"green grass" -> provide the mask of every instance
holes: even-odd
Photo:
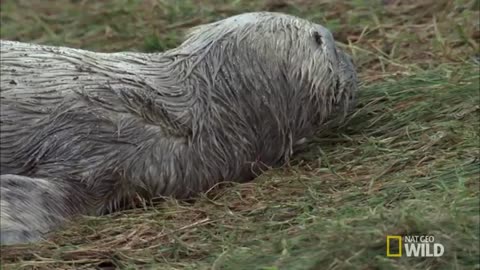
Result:
[[[362,82],[359,107],[340,129],[322,133],[288,166],[269,171],[249,184],[223,184],[193,202],[166,201],[144,209],[136,209],[101,217],[82,217],[73,222],[65,230],[54,233],[48,241],[36,244],[1,248],[2,268],[70,269],[115,266],[124,269],[439,269],[480,269],[480,205],[480,71],[478,66],[480,29],[478,8],[480,1],[413,1],[384,5],[379,1],[222,1],[218,0],[190,1],[131,1],[123,0],[101,1],[25,1],[3,0],[1,4],[1,38],[85,48],[100,51],[134,50],[139,51],[161,51],[175,46],[181,41],[184,30],[195,25],[251,10],[271,10],[291,13],[323,24],[330,28],[341,45],[354,56]],[[439,258],[390,258],[386,256],[386,235],[432,235],[445,246],[445,255]]]

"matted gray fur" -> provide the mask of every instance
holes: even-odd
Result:
[[[331,33],[324,27],[296,17],[277,13],[260,12],[243,14],[195,28],[179,47],[162,53],[100,53],[70,48],[45,46],[1,40],[1,141],[1,244],[36,241],[74,215],[98,215],[127,205],[137,195],[147,199],[158,196],[189,197],[207,190],[220,181],[247,181],[253,178],[265,168],[282,165],[289,160],[295,144],[311,136],[333,119],[339,119],[354,107],[357,88],[356,73],[350,58],[336,47]]]

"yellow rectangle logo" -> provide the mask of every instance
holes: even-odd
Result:
[[[402,236],[391,236],[387,235],[387,239],[386,254],[387,257],[401,257],[402,255]],[[398,242],[398,253],[391,253],[391,240],[394,240],[395,238]]]

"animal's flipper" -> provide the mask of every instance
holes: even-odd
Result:
[[[1,200],[0,209],[0,241],[2,245],[30,242],[40,240],[46,233],[59,226],[70,216],[77,214],[85,213],[87,206],[87,195],[84,188],[71,182],[66,182],[56,179],[48,179],[34,178],[10,174],[0,175]]]

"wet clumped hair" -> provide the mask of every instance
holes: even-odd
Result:
[[[45,46],[1,40],[0,123],[1,244],[8,244],[36,241],[74,215],[83,214],[97,215],[120,209],[138,195],[146,199],[161,196],[187,198],[204,191],[221,181],[249,181],[267,167],[280,166],[289,160],[295,145],[319,131],[330,121],[338,121],[355,107],[357,88],[356,73],[350,57],[336,46],[331,33],[324,27],[290,15],[267,12],[255,12],[242,14],[194,28],[179,47],[160,53],[138,53],[132,52],[102,53],[63,47]]]

